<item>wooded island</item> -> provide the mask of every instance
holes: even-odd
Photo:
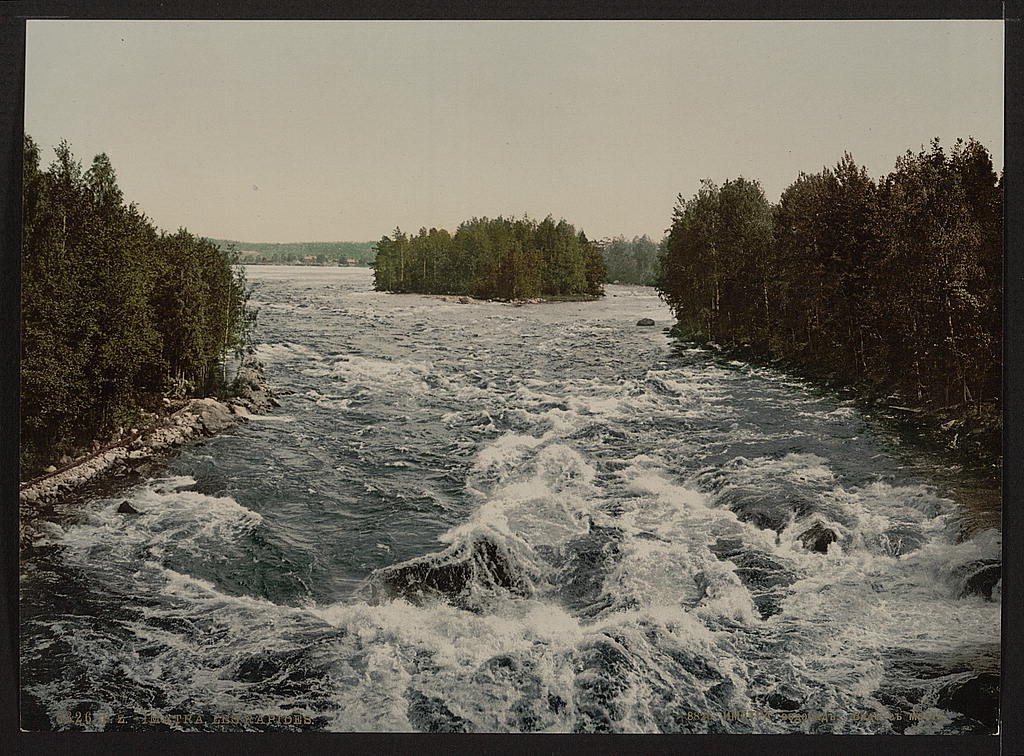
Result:
[[[417,236],[408,236],[399,229],[377,242],[377,254],[374,266],[374,285],[377,290],[399,293],[461,294],[487,299],[521,300],[542,297],[594,297],[603,295],[606,272],[605,263],[597,246],[565,220],[555,221],[549,216],[539,223],[529,219],[475,218],[460,224],[454,235],[445,230],[421,228]]]

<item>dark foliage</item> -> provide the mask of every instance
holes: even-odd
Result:
[[[385,236],[376,244],[375,288],[381,291],[471,295],[475,297],[512,300],[551,296],[602,296],[606,273],[604,261],[596,245],[564,220],[556,222],[549,216],[540,224],[528,219],[475,219],[462,223],[453,236],[445,230],[421,228],[416,236],[410,237],[397,228],[391,237]]]
[[[772,207],[757,183],[740,178],[718,186],[707,180],[690,200],[679,199],[659,260],[658,289],[679,320],[679,330],[692,338],[748,349],[751,354],[784,361],[812,373],[898,396],[919,406],[996,416],[1000,394],[1001,351],[1002,191],[989,154],[979,142],[959,140],[948,153],[934,140],[929,150],[900,156],[893,171],[876,183],[847,155],[834,167],[813,175],[801,174]]]
[[[21,475],[27,476],[53,460],[134,421],[141,409],[153,407],[164,395],[199,395],[218,391],[225,382],[223,358],[229,348],[239,345],[253,318],[246,309],[245,281],[233,271],[231,255],[182,229],[173,235],[158,231],[134,204],[125,204],[109,159],[101,153],[85,172],[62,141],[49,168],[41,170],[38,146],[26,135],[24,147],[21,368]]]
[[[611,283],[654,285],[657,277],[658,247],[648,236],[644,235],[628,241],[622,236],[601,240],[598,244],[607,268],[607,281]]]

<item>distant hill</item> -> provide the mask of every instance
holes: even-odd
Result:
[[[359,265],[368,266],[375,258],[374,242],[316,242],[264,243],[248,242],[209,238],[210,242],[223,249],[231,245],[235,246],[243,262],[259,263],[298,264],[346,264],[353,260]]]

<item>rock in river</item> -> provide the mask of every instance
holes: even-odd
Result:
[[[655,326],[655,321],[650,318],[643,318],[638,320],[636,326]]]
[[[821,523],[817,522],[798,536],[799,540],[803,543],[804,547],[810,550],[822,553],[826,553],[828,549],[828,545],[838,539],[835,532]]]

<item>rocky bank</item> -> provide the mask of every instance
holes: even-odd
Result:
[[[119,482],[131,483],[139,470],[162,459],[189,440],[216,435],[257,414],[261,414],[280,404],[265,383],[263,364],[255,360],[248,360],[240,367],[231,395],[223,401],[210,397],[179,401],[164,399],[165,411],[145,428],[131,430],[122,438],[76,458],[64,458],[62,467],[51,466],[43,475],[20,485],[21,538],[22,544],[34,542],[54,526],[72,516],[73,503],[86,489],[101,484],[116,488]]]

